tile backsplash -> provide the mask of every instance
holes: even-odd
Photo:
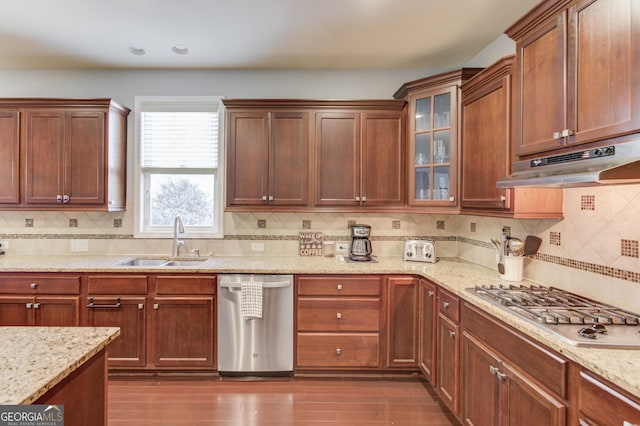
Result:
[[[309,229],[323,233],[326,240],[349,242],[349,224],[364,223],[372,226],[373,255],[401,257],[404,240],[416,238],[434,239],[439,257],[458,257],[491,267],[495,266],[495,251],[489,240],[490,236],[497,237],[505,227],[512,236],[524,239],[528,234],[542,238],[539,254],[525,261],[525,277],[552,285],[568,287],[578,286],[585,295],[607,293],[611,300],[629,301],[629,292],[640,293],[640,260],[638,256],[638,243],[640,239],[640,184],[564,189],[564,220],[518,220],[466,215],[405,213],[392,214],[316,213],[280,213],[258,212],[224,213],[225,239],[192,239],[186,238],[189,249],[199,249],[200,253],[223,256],[290,256],[298,254],[298,232]],[[25,254],[71,254],[72,247],[88,247],[86,254],[167,254],[171,252],[171,239],[134,239],[132,211],[112,213],[90,212],[32,212],[8,211],[0,213],[0,240],[6,240],[11,244],[6,256]],[[260,245],[251,242],[263,242],[264,251],[251,251]],[[71,240],[87,240],[87,244],[72,244]]]

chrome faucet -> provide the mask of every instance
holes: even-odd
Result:
[[[172,257],[178,257],[179,255],[180,248],[185,245],[184,240],[178,238],[179,234],[185,234],[184,224],[182,219],[180,215],[177,215],[174,220],[173,237],[173,242]]]

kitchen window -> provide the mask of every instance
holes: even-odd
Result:
[[[180,215],[184,221],[187,237],[222,237],[223,183],[222,160],[223,142],[223,108],[220,97],[135,97],[136,146],[134,210],[135,220],[135,237],[164,238],[172,236],[175,216]]]

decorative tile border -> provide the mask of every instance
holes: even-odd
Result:
[[[589,272],[633,282],[640,283],[640,273],[624,270],[603,265],[599,265],[591,263],[554,256],[541,253],[538,253],[533,256],[535,259],[583,271]]]

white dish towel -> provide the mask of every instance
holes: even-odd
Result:
[[[242,317],[246,320],[261,319],[263,315],[263,283],[258,281],[241,282],[241,292],[240,309]]]

